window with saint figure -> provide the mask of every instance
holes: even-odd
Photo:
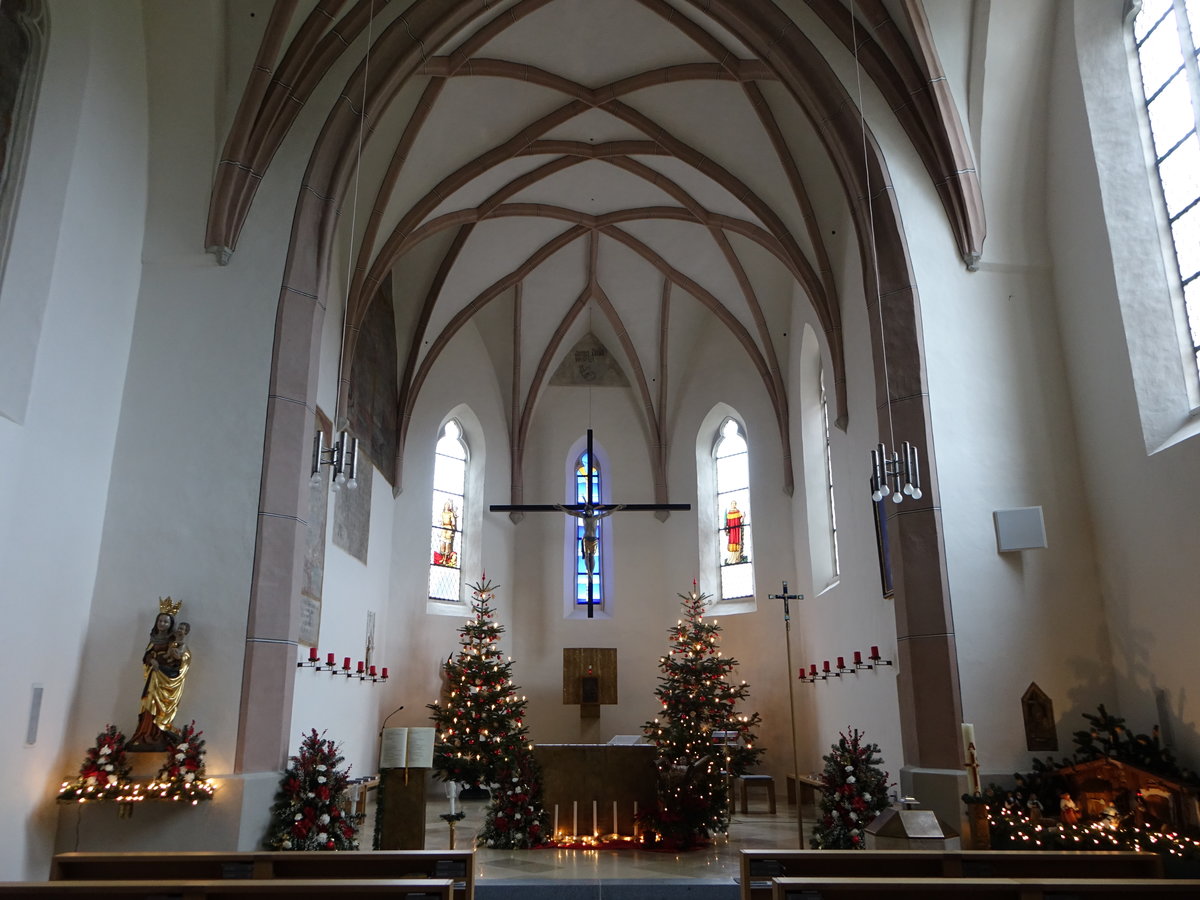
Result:
[[[728,418],[722,424],[713,450],[715,475],[718,551],[721,593],[720,599],[725,600],[752,597],[754,593],[750,510],[748,445],[741,428],[735,420]]]
[[[463,516],[467,467],[469,455],[467,446],[462,437],[462,428],[456,420],[450,420],[445,425],[436,445],[435,454],[432,501],[432,525],[429,593],[430,599],[461,602],[462,581],[460,560],[462,552],[463,529],[461,524]]]

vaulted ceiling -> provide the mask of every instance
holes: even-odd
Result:
[[[931,178],[968,266],[979,258],[984,233],[979,191],[958,115],[941,74],[921,0],[807,0],[324,0],[229,7],[231,18],[258,8],[260,17],[230,23],[256,41],[255,58],[216,174],[206,244],[228,261],[259,185],[302,113],[319,113],[297,206],[285,288],[319,295],[328,288],[335,249],[353,256],[341,384],[348,384],[358,326],[389,274],[395,299],[399,369],[398,469],[409,415],[438,356],[468,321],[487,333],[500,384],[510,384],[515,502],[519,502],[521,447],[540,394],[563,354],[590,330],[617,356],[644,411],[652,466],[662,475],[662,438],[686,350],[703,328],[725,328],[757,375],[775,413],[787,459],[787,383],[779,361],[794,299],[808,303],[826,339],[839,417],[845,418],[842,295],[873,296],[912,282],[885,160],[859,114],[856,87],[843,85],[856,48],[861,72],[886,99]],[[848,256],[866,264],[875,233],[879,265],[861,265],[865,285],[837,284],[833,260]]]

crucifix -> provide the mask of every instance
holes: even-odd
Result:
[[[796,800],[799,841],[799,849],[804,850],[803,817],[800,784],[800,775],[798,763],[793,682],[795,675],[792,670],[792,663],[790,639],[790,600],[803,600],[803,594],[789,594],[787,581],[782,581],[782,593],[768,595],[768,599],[781,599],[783,604],[786,656],[788,677],[789,709],[791,716],[791,727],[793,766],[793,771],[796,784]]]
[[[599,502],[593,493],[593,433],[591,427],[587,431],[586,455],[587,477],[586,499],[583,503],[564,504],[489,505],[489,511],[512,512],[560,512],[581,520],[583,524],[583,534],[580,541],[580,551],[588,574],[587,583],[587,618],[594,618],[593,578],[599,546],[599,521],[619,511],[691,510],[691,504],[606,504]]]

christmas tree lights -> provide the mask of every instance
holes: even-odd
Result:
[[[685,849],[728,828],[730,813],[728,778],[743,774],[752,766],[763,749],[757,747],[754,731],[761,721],[759,714],[738,714],[734,707],[749,696],[747,682],[731,683],[729,677],[738,662],[717,650],[721,630],[718,622],[704,620],[705,601],[711,596],[699,592],[694,581],[692,592],[682,595],[684,616],[669,630],[671,649],[658,663],[662,674],[655,692],[661,704],[660,717],[643,725],[643,732],[657,745],[657,807],[640,817],[643,825],[662,836],[665,842]]]

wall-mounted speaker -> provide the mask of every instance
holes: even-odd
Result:
[[[1042,506],[1031,507],[996,510],[993,513],[998,552],[1007,552],[1048,547],[1043,517]]]

